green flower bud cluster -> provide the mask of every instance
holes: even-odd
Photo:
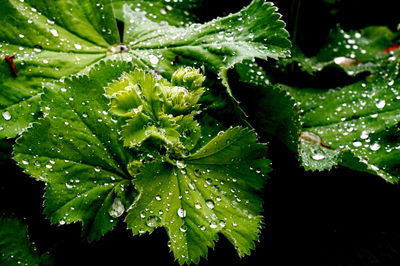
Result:
[[[179,86],[188,88],[188,90],[193,91],[194,91],[200,88],[205,79],[204,75],[201,74],[199,69],[198,69],[191,67],[187,67],[185,68],[180,68],[172,74],[171,82],[173,86]]]
[[[197,106],[197,103],[202,94],[204,90],[201,86],[205,78],[200,72],[199,70],[191,67],[187,67],[185,68],[179,68],[172,76],[170,86],[166,85],[160,87],[164,97],[165,108],[165,112],[175,115],[178,115],[190,112]]]
[[[120,79],[110,84],[105,90],[105,96],[110,99],[110,112],[122,118],[126,119],[127,123],[122,130],[122,137],[126,146],[132,147],[142,145],[143,142],[149,139],[155,143],[164,143],[170,146],[178,145],[182,140],[186,148],[193,147],[194,143],[185,142],[184,137],[182,132],[187,131],[199,132],[197,123],[194,120],[194,116],[197,112],[198,108],[198,102],[204,90],[201,86],[205,78],[197,69],[189,67],[178,69],[172,76],[171,82],[163,78],[157,77],[150,73],[136,69],[129,73],[125,73]]]

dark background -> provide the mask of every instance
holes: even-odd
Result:
[[[400,190],[398,186],[387,184],[379,177],[352,171],[341,167],[327,172],[305,172],[299,165],[296,156],[278,141],[267,136],[262,136],[262,141],[270,142],[269,149],[273,170],[263,192],[265,224],[260,241],[251,256],[239,259],[232,245],[222,235],[214,250],[209,251],[208,259],[202,259],[199,265],[396,265],[400,265],[400,219],[399,214]],[[168,238],[163,229],[159,229],[150,236],[133,237],[123,223],[97,243],[88,244],[81,236],[81,224],[58,226],[52,226],[42,214],[42,208],[44,184],[26,176],[10,161],[3,161],[0,166],[2,172],[0,186],[0,213],[13,214],[24,219],[29,226],[29,232],[40,253],[50,251],[54,256],[56,265],[177,265],[167,246]],[[287,28],[292,36],[296,27],[296,41],[307,56],[315,55],[325,42],[329,32],[338,22],[345,30],[358,29],[371,25],[386,25],[395,31],[399,21],[399,10],[394,6],[397,1],[374,1],[373,5],[368,1],[344,0],[331,4],[322,1],[301,0],[276,0],[275,3],[287,24]],[[203,21],[238,10],[251,1],[205,0],[205,8],[197,11]],[[325,80],[320,81],[329,84],[330,69],[324,74]],[[10,146],[2,144],[2,151],[10,151]],[[225,8],[209,8],[217,3]],[[297,82],[302,82],[303,77]]]

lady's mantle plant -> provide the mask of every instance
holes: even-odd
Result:
[[[285,60],[281,59],[289,56],[291,47],[285,25],[273,4],[260,0],[254,0],[239,12],[201,24],[196,22],[196,17],[190,13],[201,1],[184,0],[178,1],[109,0],[93,1],[62,0],[56,1],[22,0],[4,0],[0,9],[0,56],[5,59],[0,65],[0,138],[15,138],[12,157],[25,173],[46,184],[44,212],[53,224],[82,222],[84,234],[89,241],[98,240],[123,220],[135,236],[164,227],[170,239],[168,244],[179,264],[198,262],[215,244],[219,234],[223,234],[235,247],[240,257],[249,254],[259,237],[262,221],[262,202],[260,191],[270,170],[270,162],[266,157],[266,145],[260,143],[251,123],[261,134],[278,136],[290,149],[297,153],[306,170],[325,170],[340,165],[377,175],[392,183],[397,183],[399,176],[399,67],[396,43],[397,34],[384,27],[370,27],[359,31],[345,32],[339,28],[330,35],[331,41],[316,57],[306,58],[297,47],[292,48],[293,56]],[[277,59],[276,63],[262,64],[286,72],[285,64],[298,64],[305,73],[312,74],[328,67],[338,67],[349,75],[370,72],[369,77],[348,86],[328,90],[296,88],[258,65],[255,59]],[[36,264],[43,260],[32,248],[23,229],[21,234],[7,234],[8,228],[26,228],[5,215],[0,220],[0,249],[0,263],[14,261],[14,257]],[[9,159],[0,143],[2,160]],[[233,117],[220,122],[223,113]],[[10,247],[14,237],[20,245]]]
[[[203,91],[202,84],[204,77],[198,70],[191,68],[180,68],[173,74],[170,82],[160,76],[134,68],[129,64],[114,65],[107,63],[94,68],[88,76],[69,79],[56,83],[50,88],[46,88],[41,100],[46,116],[26,131],[14,147],[14,158],[25,171],[37,179],[46,182],[45,212],[52,222],[61,224],[82,221],[89,240],[99,239],[102,235],[114,227],[119,217],[127,213],[125,221],[135,235],[153,231],[157,227],[165,227],[170,238],[170,247],[179,263],[198,262],[201,256],[206,257],[208,248],[213,246],[219,232],[225,235],[234,245],[241,256],[249,253],[258,237],[261,220],[261,199],[256,192],[263,186],[265,175],[269,170],[269,161],[265,159],[265,146],[257,142],[257,137],[253,131],[242,127],[234,127],[220,132],[204,144],[200,141],[202,128],[194,116],[201,113],[197,103]]]

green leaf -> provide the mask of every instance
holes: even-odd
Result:
[[[123,7],[126,3],[130,9],[139,12],[143,13],[149,19],[156,22],[160,22],[164,23],[166,22],[170,25],[177,26],[181,26],[186,25],[193,22],[197,20],[196,16],[192,12],[200,7],[203,1],[204,0],[187,0],[173,1],[155,0],[151,1],[141,0],[112,0],[112,3],[114,10],[115,15],[118,20],[123,21]]]
[[[53,1],[38,1],[30,0],[24,1],[8,0],[3,2],[0,12],[0,22],[2,26],[0,32],[0,54],[2,61],[0,65],[0,111],[2,115],[0,119],[0,138],[9,137],[14,137],[25,129],[29,123],[36,120],[39,115],[39,99],[38,95],[42,90],[42,82],[54,80],[80,71],[107,56],[107,48],[112,44],[120,42],[118,32],[111,8],[102,8],[110,1],[106,0],[96,1],[92,0],[83,2],[75,0]],[[11,73],[7,62],[3,60],[6,56],[15,56],[14,62],[19,76],[14,78]]]
[[[384,26],[370,26],[358,31],[353,30],[346,32],[339,27],[335,30],[330,32],[328,43],[325,47],[321,49],[317,55],[309,58],[305,57],[298,47],[295,47],[293,51],[293,58],[287,60],[286,63],[296,61],[302,69],[302,70],[312,74],[312,73],[320,71],[326,67],[331,66],[342,68],[348,75],[356,75],[363,72],[374,72],[379,70],[381,66],[394,59],[393,54],[396,50],[390,52],[386,50],[392,46],[399,34],[394,34],[391,30]]]
[[[40,265],[40,258],[33,243],[29,240],[28,229],[27,225],[23,224],[20,220],[16,218],[0,217],[0,265]]]
[[[46,182],[45,205],[45,214],[50,218],[51,222],[61,224],[82,221],[85,233],[90,241],[98,239],[105,233],[114,227],[119,217],[130,204],[135,194],[131,185],[130,176],[126,168],[133,156],[122,146],[119,133],[116,129],[121,127],[123,123],[108,113],[108,99],[103,96],[105,87],[109,81],[116,79],[124,72],[128,71],[133,67],[125,63],[117,64],[110,62],[97,65],[90,73],[90,78],[83,76],[79,78],[66,79],[64,83],[58,82],[47,88],[42,96],[42,107],[45,113],[45,117],[31,127],[19,138],[14,146],[14,160],[29,174],[35,178]]]
[[[262,201],[257,192],[261,189],[266,178],[265,174],[270,171],[269,161],[263,158],[265,154],[265,146],[257,142],[257,137],[253,131],[238,127],[222,132],[194,154],[174,161],[170,159],[168,163],[157,160],[144,166],[141,173],[135,178],[134,183],[139,192],[138,198],[130,208],[126,220],[129,228],[136,234],[151,233],[157,227],[165,227],[170,239],[169,243],[170,247],[180,264],[193,262],[198,263],[201,257],[207,257],[208,247],[214,247],[214,243],[218,238],[218,233],[222,233],[236,248],[240,256],[248,255],[255,246],[254,242],[258,237],[262,221]]]
[[[0,45],[0,57],[15,55],[14,61],[19,77],[13,77],[7,62],[3,61],[0,65],[1,88],[0,99],[0,138],[16,136],[40,115],[38,94],[42,92],[42,83],[66,77],[75,73],[86,74],[94,64],[101,60],[110,59],[132,62],[144,68],[156,69],[160,73],[168,76],[180,66],[190,65],[205,66],[217,72],[221,66],[229,66],[244,59],[256,57],[265,58],[271,57],[276,58],[288,55],[289,44],[287,32],[283,29],[285,25],[271,3],[266,3],[262,0],[254,0],[249,6],[238,13],[203,24],[195,24],[185,27],[171,26],[158,20],[151,20],[128,4],[123,7],[124,34],[123,39],[125,44],[121,45],[111,0],[87,1],[83,4],[78,0],[48,1],[29,1],[7,0],[0,11],[2,27],[0,37],[3,41]],[[152,8],[150,4],[143,5]],[[143,1],[134,2],[138,4]]]
[[[129,6],[124,6],[124,19],[125,25],[124,42],[129,43],[131,49],[129,53],[138,63],[142,67],[155,68],[162,73],[167,72],[170,76],[177,66],[186,65],[199,66],[203,65],[217,73],[221,67],[229,67],[242,60],[256,57],[265,59],[289,56],[290,43],[287,32],[284,28],[285,23],[280,20],[281,15],[276,12],[277,8],[263,0],[253,0],[251,4],[237,13],[213,20],[204,24],[193,24],[186,27],[177,27],[166,24],[153,22],[141,13],[133,11]]]
[[[299,119],[300,111],[294,99],[286,91],[282,90],[279,86],[270,84],[265,72],[256,62],[248,61],[238,64],[232,69],[227,72],[227,80],[232,91],[233,96],[240,102],[240,106],[248,116],[246,119],[259,133],[276,136],[283,142],[293,151],[297,152],[299,143],[299,137],[301,130],[301,123]]]
[[[377,75],[371,75],[367,79],[345,87],[327,90],[315,89],[297,89],[284,86],[301,106],[302,112],[303,132],[300,139],[307,144],[301,146],[300,153],[304,167],[311,169],[328,169],[335,165],[340,164],[355,170],[364,171],[375,174],[392,183],[397,183],[400,176],[399,167],[399,155],[400,139],[398,126],[400,121],[399,110],[400,106],[399,85],[400,84],[398,63],[394,63]]]

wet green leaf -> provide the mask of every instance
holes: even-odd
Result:
[[[327,90],[315,89],[297,89],[284,86],[298,102],[302,110],[303,133],[300,138],[305,144],[301,146],[300,153],[304,167],[312,169],[328,169],[334,165],[340,164],[356,170],[369,172],[380,176],[389,182],[397,183],[400,176],[399,169],[400,163],[399,159],[400,142],[398,124],[400,120],[399,110],[400,106],[399,85],[400,84],[398,63],[393,63],[389,68],[380,71],[377,75],[371,75],[367,79],[345,87]],[[353,159],[349,154],[354,155]]]
[[[181,26],[186,25],[192,23],[197,20],[196,16],[192,12],[201,7],[203,0],[185,0],[175,1],[155,0],[151,1],[143,0],[112,0],[112,3],[115,15],[118,20],[123,21],[124,19],[123,11],[123,7],[126,3],[130,9],[134,11],[143,13],[149,19],[156,22],[168,23],[170,25],[177,26]]]
[[[384,26],[370,26],[358,31],[354,30],[346,32],[338,26],[336,30],[331,31],[327,45],[319,51],[317,55],[313,57],[306,57],[298,47],[294,48],[293,53],[293,57],[286,62],[297,62],[302,70],[312,74],[312,73],[320,71],[326,67],[330,66],[342,68],[348,75],[356,75],[363,72],[372,72],[377,71],[384,65],[395,59],[394,54],[397,53],[397,47],[395,41],[399,34],[393,32],[388,28]]]
[[[154,69],[163,74],[168,76],[180,66],[187,65],[200,66],[204,65],[217,72],[221,66],[231,65],[244,59],[256,57],[266,58],[271,57],[275,58],[288,55],[290,44],[287,38],[288,34],[284,29],[285,24],[280,19],[275,7],[263,0],[254,0],[249,6],[238,13],[203,24],[196,24],[180,27],[169,25],[157,19],[150,19],[142,12],[132,7],[133,2],[138,5],[141,1],[130,1],[122,7],[124,27],[123,44],[120,43],[116,20],[110,0],[80,2],[76,0],[50,1],[29,1],[7,0],[0,11],[2,27],[0,37],[3,41],[0,45],[0,57],[15,56],[14,62],[19,76],[14,78],[7,62],[2,61],[0,71],[1,75],[0,112],[4,115],[0,116],[0,137],[14,137],[40,116],[37,94],[42,92],[42,83],[75,74],[86,74],[97,61],[108,59],[131,62],[143,68]],[[151,10],[161,3],[157,2],[153,5],[143,5]],[[121,17],[121,11],[116,13]],[[114,4],[121,5],[122,1]]]
[[[85,233],[90,241],[98,239],[105,233],[114,227],[118,219],[129,205],[135,193],[130,186],[130,176],[126,168],[133,156],[123,147],[119,133],[116,129],[122,127],[122,122],[112,116],[108,111],[108,99],[103,96],[105,87],[109,81],[117,78],[124,72],[132,68],[129,64],[123,63],[117,65],[110,63],[103,63],[93,69],[89,78],[85,76],[78,78],[67,79],[64,83],[59,82],[47,88],[42,96],[42,107],[45,113],[45,117],[41,119],[30,128],[19,138],[14,146],[14,159],[25,172],[33,177],[46,183],[45,202],[45,214],[50,218],[51,222],[61,224],[82,221]]]
[[[124,20],[126,24],[124,34],[124,41],[129,42],[131,49],[129,55],[140,60],[139,65],[144,68],[154,68],[162,73],[166,72],[170,74],[175,70],[177,65],[205,66],[217,73],[221,67],[229,67],[242,60],[256,57],[265,59],[269,57],[276,58],[288,56],[288,50],[291,44],[288,39],[288,33],[284,29],[285,23],[280,20],[280,16],[273,5],[262,0],[254,0],[249,6],[236,13],[223,18],[216,19],[204,24],[193,24],[183,28],[153,22],[144,15],[125,6],[124,11]]]
[[[262,221],[262,202],[257,192],[262,188],[266,175],[270,171],[269,161],[263,158],[265,154],[265,146],[257,142],[257,137],[253,131],[239,127],[231,128],[217,136],[195,153],[187,157],[178,158],[170,163],[155,161],[144,166],[142,173],[137,176],[134,183],[139,191],[138,200],[130,207],[126,221],[129,228],[136,234],[151,233],[156,227],[165,227],[170,239],[169,245],[180,264],[193,262],[198,263],[201,257],[207,257],[208,247],[214,247],[214,243],[218,238],[218,233],[222,233],[235,247],[240,256],[248,255],[255,246],[254,241],[258,240],[258,236]]]
[[[20,265],[40,265],[40,257],[33,243],[30,241],[28,233],[28,227],[24,224],[18,219],[13,217],[0,217],[0,264],[13,266]]]

